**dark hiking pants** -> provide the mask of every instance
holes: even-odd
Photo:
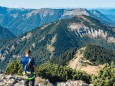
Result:
[[[26,78],[24,85],[25,86],[29,86],[29,82],[30,82],[30,86],[34,86],[35,84],[35,78],[31,80],[27,80]]]

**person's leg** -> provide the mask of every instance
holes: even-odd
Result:
[[[35,77],[34,79],[30,80],[30,86],[34,86],[35,84]]]
[[[25,81],[24,86],[29,86],[29,80],[25,79]]]

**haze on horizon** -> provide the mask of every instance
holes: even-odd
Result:
[[[115,8],[115,0],[0,0],[0,6],[12,8],[30,8],[34,9],[45,8]]]

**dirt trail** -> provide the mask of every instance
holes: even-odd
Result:
[[[77,54],[75,54],[73,59],[69,62],[69,67],[76,70],[82,70],[89,74],[97,74],[99,71],[101,67],[102,69],[102,65],[95,66],[89,65],[92,64],[90,61],[85,59],[83,53],[85,51],[85,47],[83,48],[82,48],[75,53]]]

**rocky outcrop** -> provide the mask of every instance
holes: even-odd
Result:
[[[88,84],[87,84],[84,82],[80,80],[74,81],[68,80],[70,81],[65,82],[61,82],[53,84],[50,83],[47,79],[43,79],[39,77],[36,77],[35,86],[93,86]],[[10,75],[0,74],[0,86],[24,86],[24,78],[22,76],[18,76]]]
[[[86,82],[80,81],[82,80],[79,80],[75,81],[69,81],[65,82],[57,83],[57,86],[93,86],[90,84],[91,85],[84,83]]]
[[[24,81],[26,80],[24,78],[20,76],[8,75],[0,74],[0,86],[24,86]],[[44,86],[49,85],[47,86],[52,86],[52,85],[48,80],[44,80],[44,83],[39,82],[38,84],[38,80],[37,82],[38,78],[37,76],[35,86]]]

